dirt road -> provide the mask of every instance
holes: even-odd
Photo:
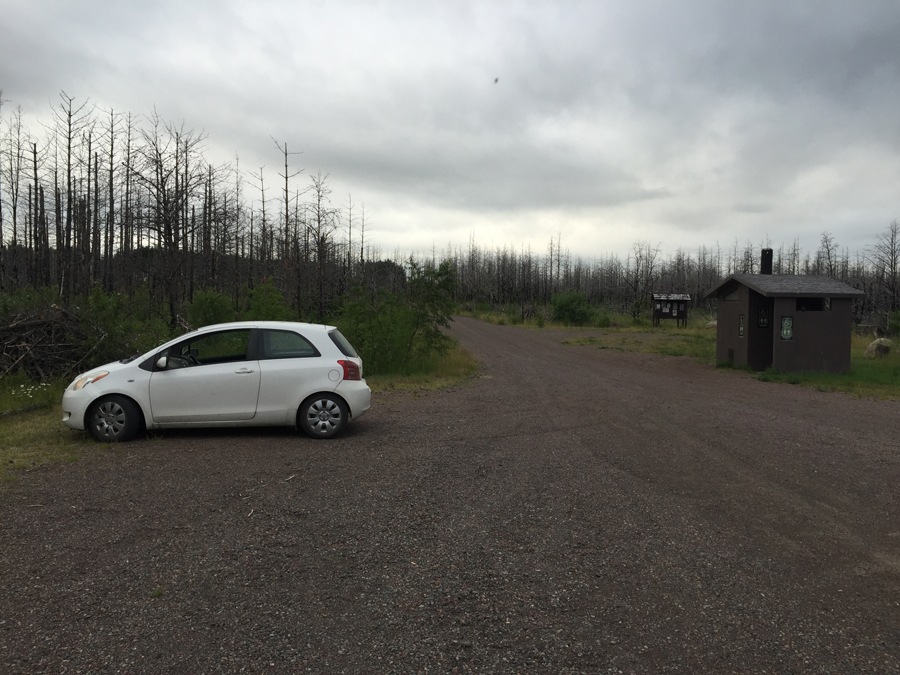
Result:
[[[755,381],[745,373],[717,370],[694,361],[561,345],[562,332],[530,331],[458,319],[451,331],[483,361],[483,376],[467,387],[417,396],[379,395],[370,414],[335,442],[315,442],[282,430],[171,432],[70,464],[22,474],[0,497],[0,673],[310,672],[327,673],[653,673],[900,673],[900,432],[900,405]]]

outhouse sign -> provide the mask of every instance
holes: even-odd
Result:
[[[793,336],[793,318],[789,316],[784,316],[786,317],[782,317],[781,324],[781,340],[791,340]]]

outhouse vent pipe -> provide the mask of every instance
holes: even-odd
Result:
[[[761,251],[761,257],[760,274],[771,275],[773,268],[773,249],[769,248],[763,248]]]

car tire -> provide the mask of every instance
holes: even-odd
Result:
[[[140,429],[142,417],[140,409],[132,400],[122,396],[115,395],[102,398],[92,403],[89,409],[87,419],[88,429],[96,441],[109,443],[128,441],[134,437]]]
[[[298,411],[298,425],[308,435],[314,438],[331,438],[337,435],[344,427],[349,417],[349,412],[344,400],[332,394],[318,394],[305,400],[301,405]]]

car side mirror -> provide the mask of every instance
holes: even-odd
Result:
[[[167,366],[167,357],[165,356],[161,356],[156,362],[156,368],[161,369],[165,369]]]

